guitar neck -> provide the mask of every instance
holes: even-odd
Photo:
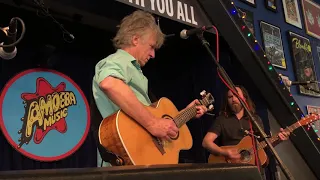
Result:
[[[185,109],[182,111],[173,119],[178,128],[185,124],[197,114],[197,112],[196,105],[194,105],[190,107]],[[209,93],[205,95],[205,97],[201,100],[199,100],[200,104],[206,107],[214,102],[214,100],[213,96]]]
[[[292,132],[296,129],[302,126],[301,125],[299,122],[297,122],[293,124],[285,129],[283,130],[286,131]],[[268,140],[272,143],[270,144],[272,144],[280,140],[278,134],[274,135]],[[257,149],[258,147],[258,150],[265,148],[267,145],[268,144],[264,141],[263,141],[259,143]]]
[[[192,106],[192,107],[187,108],[179,113],[174,119],[174,121],[178,127],[179,128],[183,125],[185,124],[196,115],[197,111],[196,106]]]

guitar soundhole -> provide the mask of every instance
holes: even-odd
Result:
[[[241,150],[240,153],[241,156],[240,159],[242,162],[249,162],[251,159],[251,153],[247,150]]]
[[[165,114],[161,117],[165,119],[172,120],[173,122],[173,118],[169,115]],[[176,137],[171,137],[170,136],[171,140],[177,140],[179,137],[179,130]],[[176,125],[177,125],[177,124],[176,123]]]

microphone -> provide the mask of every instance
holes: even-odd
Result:
[[[245,134],[254,136],[254,137],[259,139],[261,137],[256,135],[255,135],[248,131],[249,130],[244,130],[244,132]]]
[[[11,19],[9,26],[6,28],[1,29],[4,31],[6,35],[6,39],[3,44],[2,42],[1,45],[10,45],[16,42],[17,28],[17,20],[15,19]],[[0,57],[7,60],[12,59],[16,56],[17,52],[17,49],[15,45],[11,45],[13,46],[5,47],[0,47]]]
[[[307,81],[303,82],[295,81],[285,80],[283,81],[285,85],[289,87],[293,85],[307,85],[313,83],[318,83],[315,81]]]
[[[200,28],[196,28],[188,30],[185,29],[180,32],[180,36],[182,39],[186,39],[190,36],[194,34],[197,34],[213,28],[212,26],[208,26],[208,27],[206,26],[204,26]]]

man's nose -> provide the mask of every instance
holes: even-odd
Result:
[[[150,53],[150,57],[153,58],[155,58],[155,50],[152,50]]]
[[[238,98],[235,96],[233,96],[232,100],[233,102],[237,102]]]

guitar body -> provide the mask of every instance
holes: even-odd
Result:
[[[180,127],[178,137],[170,142],[164,141],[160,141],[154,137],[138,123],[130,117],[126,115],[123,111],[119,110],[119,111],[103,120],[100,125],[99,130],[99,140],[102,146],[106,148],[123,159],[125,165],[144,165],[167,164],[178,164],[179,154],[180,150],[187,150],[191,148],[193,143],[191,134],[188,128],[185,124]],[[168,121],[173,119],[179,112],[173,103],[168,98],[161,98],[155,105],[155,107],[150,106],[146,107],[155,117],[168,119]]]
[[[208,163],[242,163],[255,165],[255,159],[254,152],[252,148],[252,140],[250,136],[245,136],[237,145],[233,146],[223,146],[220,148],[225,149],[233,148],[237,149],[241,156],[241,158],[237,160],[231,159],[229,159],[223,156],[210,154],[210,155],[208,159]],[[265,149],[260,149],[259,151],[258,149],[258,154],[260,161],[261,165],[264,166],[267,164],[268,160],[268,158],[264,150]]]

